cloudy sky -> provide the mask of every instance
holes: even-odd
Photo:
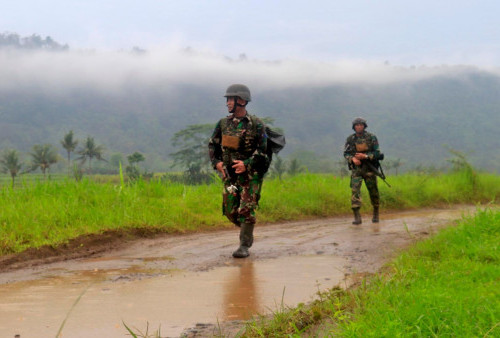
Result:
[[[210,0],[37,0],[1,0],[0,29],[4,32],[14,32],[24,36],[34,34],[51,37],[61,43],[68,43],[72,49],[90,49],[108,50],[127,49],[136,46],[149,50],[191,47],[195,50],[213,53],[235,58],[244,52],[250,59],[269,60],[289,59],[326,62],[353,61],[388,62],[393,65],[419,65],[464,64],[480,66],[500,66],[499,25],[500,2],[495,0],[428,0],[412,1],[390,0],[317,0],[300,1],[294,0]]]

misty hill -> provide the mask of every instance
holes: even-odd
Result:
[[[476,71],[468,71],[456,76],[441,76],[416,82],[405,82],[387,85],[368,85],[334,86],[322,88],[302,88],[276,92],[272,95],[266,95],[266,101],[262,107],[269,107],[269,101],[277,107],[273,114],[287,132],[289,146],[288,150],[307,149],[325,153],[329,156],[338,156],[342,151],[343,142],[350,131],[350,122],[357,116],[362,116],[368,119],[368,131],[374,132],[378,137],[383,152],[390,158],[400,158],[409,168],[417,166],[442,165],[445,159],[450,157],[447,147],[463,152],[478,167],[492,170],[500,168],[500,140],[495,136],[500,122],[500,77]]]
[[[27,154],[34,144],[52,143],[64,154],[59,142],[65,133],[72,129],[80,140],[89,135],[95,137],[97,143],[106,146],[105,158],[115,153],[130,154],[138,150],[147,156],[149,169],[166,170],[172,148],[171,139],[174,133],[190,124],[213,123],[226,114],[223,94],[228,84],[235,82],[245,82],[250,86],[254,99],[247,108],[251,113],[275,119],[275,125],[284,129],[287,139],[287,146],[281,155],[286,158],[299,157],[312,171],[330,171],[333,164],[341,159],[345,139],[351,132],[351,120],[360,115],[368,120],[369,130],[378,136],[382,150],[389,159],[401,159],[407,169],[418,166],[443,165],[450,156],[443,145],[466,153],[473,164],[481,168],[492,170],[500,169],[500,144],[496,130],[500,122],[500,76],[470,67],[449,67],[435,75],[416,78],[402,77],[396,80],[379,82],[367,75],[367,81],[295,82],[274,83],[274,74],[268,78],[250,73],[263,66],[268,73],[282,66],[278,63],[270,65],[245,61],[237,62],[225,60],[216,65],[208,64],[208,68],[234,69],[235,74],[217,76],[218,72],[208,73],[196,69],[190,73],[194,65],[200,67],[201,59],[190,60],[180,76],[172,76],[175,65],[166,72],[159,69],[164,62],[161,58],[157,66],[149,66],[155,59],[136,55],[131,62],[139,65],[124,76],[112,67],[121,68],[121,54],[108,63],[93,65],[83,62],[88,56],[72,59],[59,56],[52,62],[52,56],[41,55],[37,60],[43,67],[24,72],[14,72],[12,67],[31,65],[28,57],[22,61],[7,59],[0,70],[0,150],[12,147]],[[176,62],[181,64],[191,56],[182,53]],[[83,78],[73,82],[73,71]],[[414,69],[404,69],[405,73],[420,72]],[[241,69],[248,69],[249,73],[242,73]],[[153,74],[150,79],[143,74]]]

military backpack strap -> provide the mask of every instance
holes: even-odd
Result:
[[[253,115],[249,114],[252,125],[252,130],[254,135],[258,134],[257,133],[257,119],[255,115]]]
[[[227,117],[225,117],[220,120],[221,132],[222,133],[226,130],[227,126]]]

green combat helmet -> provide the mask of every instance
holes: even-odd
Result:
[[[352,122],[352,129],[355,130],[354,126],[357,124],[363,124],[366,130],[367,126],[367,124],[365,119],[360,117],[355,118]]]
[[[242,84],[233,84],[228,87],[224,96],[225,97],[239,97],[244,100],[248,102],[252,101],[251,100],[251,96],[250,91],[248,87]]]

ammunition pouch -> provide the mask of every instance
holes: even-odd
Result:
[[[227,135],[223,134],[222,137],[222,146],[228,148],[235,150],[239,149],[240,143],[240,137],[236,136]]]
[[[367,152],[369,149],[368,145],[365,143],[361,143],[359,144],[355,144],[356,150],[356,152],[363,153]]]

